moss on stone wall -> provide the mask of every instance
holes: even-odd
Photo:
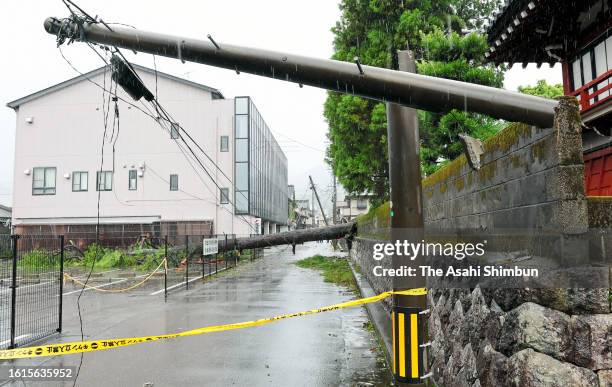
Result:
[[[506,154],[513,146],[518,144],[520,139],[531,136],[531,126],[521,123],[511,123],[504,129],[492,137],[484,141],[483,146],[485,152],[490,152],[499,151]]]
[[[464,188],[465,184],[465,179],[462,177],[458,177],[460,178],[455,179],[454,183],[455,189],[459,192]]]
[[[390,227],[390,221],[391,215],[390,202],[386,202],[378,207],[370,209],[368,213],[360,216],[356,218],[357,224],[359,229],[365,228],[372,229],[378,229],[383,228]]]
[[[605,197],[587,197],[588,215],[589,227],[594,228],[612,228],[612,196],[607,196]]]
[[[545,160],[546,152],[546,139],[534,143],[531,147],[531,151],[532,159],[536,161],[541,162]]]
[[[520,123],[511,123],[504,129],[494,136],[484,141],[483,146],[485,152],[490,152],[499,151],[506,154],[513,146],[518,145],[520,139],[529,137],[532,133],[532,127],[528,125]],[[451,179],[461,177],[462,168],[467,164],[467,157],[463,154],[451,162],[423,180],[423,187],[424,191],[437,185],[447,184]],[[482,182],[491,179],[495,173],[495,165],[486,165],[478,172]],[[473,178],[469,173],[467,183],[468,187],[473,184]],[[520,159],[516,157],[510,161],[514,164],[520,164]],[[462,189],[465,185],[465,181],[462,183],[455,183],[460,185]],[[440,186],[440,192],[443,193],[447,190]],[[537,154],[539,156],[543,155],[543,149],[542,152]],[[430,196],[431,197],[432,193],[428,193]]]
[[[467,164],[467,157],[463,154],[457,158],[446,165],[431,175],[425,178],[422,183],[424,189],[432,187],[440,183],[449,181],[452,177],[460,177],[462,168]]]
[[[477,172],[479,178],[479,182],[486,182],[492,179],[495,175],[497,167],[496,162],[493,162],[482,166]]]
[[[487,182],[494,178],[498,167],[497,162],[492,162],[484,165],[476,173],[467,173],[465,177],[461,174],[468,162],[466,156],[463,154],[423,180],[422,184],[423,194],[426,199],[432,199],[437,192],[444,194],[451,184],[458,192],[477,183]],[[499,133],[483,142],[483,148],[486,153],[496,152],[507,153],[523,139],[532,136],[532,126],[521,123],[511,123]],[[360,234],[364,233],[369,234],[374,230],[390,227],[390,206],[388,202],[377,208],[373,209],[368,213],[357,218]],[[546,144],[544,140],[533,145],[532,155],[535,160],[541,160],[546,157]],[[508,162],[515,168],[519,167],[523,161],[520,156],[512,155]],[[481,191],[481,196],[487,195]],[[477,175],[477,180],[473,177]]]

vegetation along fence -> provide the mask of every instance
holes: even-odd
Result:
[[[236,235],[202,235],[154,237],[146,236],[121,237],[107,236],[81,235],[77,238],[52,235],[0,235],[0,349],[14,348],[34,342],[62,330],[62,309],[63,295],[74,294],[85,286],[89,290],[113,293],[140,291],[148,295],[163,294],[167,297],[170,290],[188,289],[198,280],[204,280],[238,265],[240,259],[252,260],[263,256],[263,249],[204,254],[204,239],[214,239],[223,242],[231,241]]]

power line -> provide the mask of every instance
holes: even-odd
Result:
[[[151,111],[141,101],[147,112],[137,106],[137,109],[151,117],[161,126],[161,119],[179,128],[179,138],[187,148],[192,157],[200,166],[220,191],[221,189],[204,164],[196,154],[192,148],[181,134],[181,130],[193,144],[228,181],[233,184],[233,180],[229,178],[222,168],[216,163],[181,125],[173,119],[170,113],[167,112],[159,102],[157,98],[157,69],[155,67],[156,85],[156,94],[151,103],[158,115],[154,117]],[[83,20],[77,15],[66,2],[68,2],[82,13],[87,21],[93,23],[102,23],[110,32],[113,29],[104,21],[93,18],[70,0],[63,0],[71,13],[75,22],[82,24]],[[142,80],[131,64],[119,49],[116,45],[113,52],[120,57],[132,73],[134,77],[144,84]],[[65,41],[66,37],[70,39],[69,43],[81,37],[64,35],[60,32],[58,35],[58,46]],[[296,140],[289,138],[293,141],[307,147],[323,152],[323,151],[302,143]],[[106,64],[106,61],[94,48],[92,44],[88,44]],[[241,215],[239,216],[252,228],[254,227]],[[227,198],[229,203],[235,206],[229,198]],[[108,51],[108,47],[100,46],[104,49]],[[154,64],[157,68],[155,60],[154,56]],[[128,102],[131,106],[135,105]],[[123,99],[120,100],[127,102]]]
[[[284,134],[274,130],[270,129],[270,130],[283,137],[287,139],[292,142],[319,152],[326,153],[326,151],[312,146],[299,141]]]
[[[190,140],[204,155],[223,176],[232,184],[234,183],[208,154],[204,150],[199,144],[189,133],[185,128],[183,128],[159,102],[155,97],[151,103],[158,114],[159,119],[154,120],[161,127],[171,132],[172,126],[179,127],[179,138],[187,148],[191,155],[204,171],[213,183],[220,191],[222,189],[202,162],[191,147],[183,137],[180,131],[186,134]],[[116,51],[120,53],[122,57],[127,64],[130,70],[140,81],[144,86],[144,82],[139,76],[133,67],[125,58],[115,46]],[[253,231],[259,231],[242,215],[238,215],[234,213],[233,215],[236,216],[249,226]],[[166,122],[171,125],[170,129],[166,128],[161,124],[160,119],[162,119]],[[228,202],[235,207],[235,205],[228,196]],[[156,83],[157,85],[157,69],[155,69]],[[213,192],[213,196],[217,196]],[[176,144],[180,147],[179,143]],[[249,200],[246,196],[245,199]]]

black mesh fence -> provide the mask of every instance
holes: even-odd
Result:
[[[12,252],[12,240],[10,235],[0,235],[0,348],[4,349],[11,345],[11,297],[13,253]]]
[[[63,249],[61,238],[52,236],[13,236],[1,235],[0,240],[0,342],[0,348],[13,348],[33,342],[61,330],[61,319],[62,255]]]
[[[214,240],[218,244],[231,243],[232,239],[249,236],[225,235],[177,235],[166,237],[104,233],[83,233],[78,235],[74,233],[67,237],[48,234],[38,235],[12,235],[0,234],[0,349],[20,347],[61,331],[63,295],[75,294],[83,290],[112,292],[135,291],[151,294],[167,294],[171,290],[187,289],[238,265],[240,260],[252,260],[263,256],[263,249],[236,251],[225,251],[209,254],[204,252],[204,240]]]

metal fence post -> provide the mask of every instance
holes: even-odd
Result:
[[[203,279],[204,281],[205,273],[205,257],[203,249],[203,244],[204,236],[202,236],[200,240],[201,240],[202,244],[201,259],[202,281]]]
[[[217,274],[218,270],[218,254],[215,254],[215,274]]]
[[[186,266],[185,281],[185,285],[187,291],[189,284],[189,247],[188,249],[189,243],[189,238],[186,234],[185,238],[186,250]]]
[[[59,316],[58,327],[57,332],[62,333],[63,306],[63,291],[64,269],[64,249],[65,237],[63,234],[60,238],[60,258],[59,293]]]
[[[167,277],[168,257],[168,236],[166,235],[164,239],[165,252],[165,256],[166,262],[164,270],[164,296],[166,302],[167,300],[168,293],[167,288]]]
[[[224,256],[225,266],[226,271],[228,266],[227,253],[227,242],[228,244],[227,234],[224,234],[225,240]]]
[[[12,254],[13,252],[12,261],[11,299],[11,309],[10,332],[10,342],[9,349],[15,348],[15,336],[16,314],[16,303],[17,281],[17,268],[18,246],[19,235],[12,235]]]
[[[233,251],[235,259],[235,263],[237,267],[237,265],[239,258],[238,254],[236,252],[237,248],[236,243],[236,234],[233,234],[234,243],[233,244]]]

